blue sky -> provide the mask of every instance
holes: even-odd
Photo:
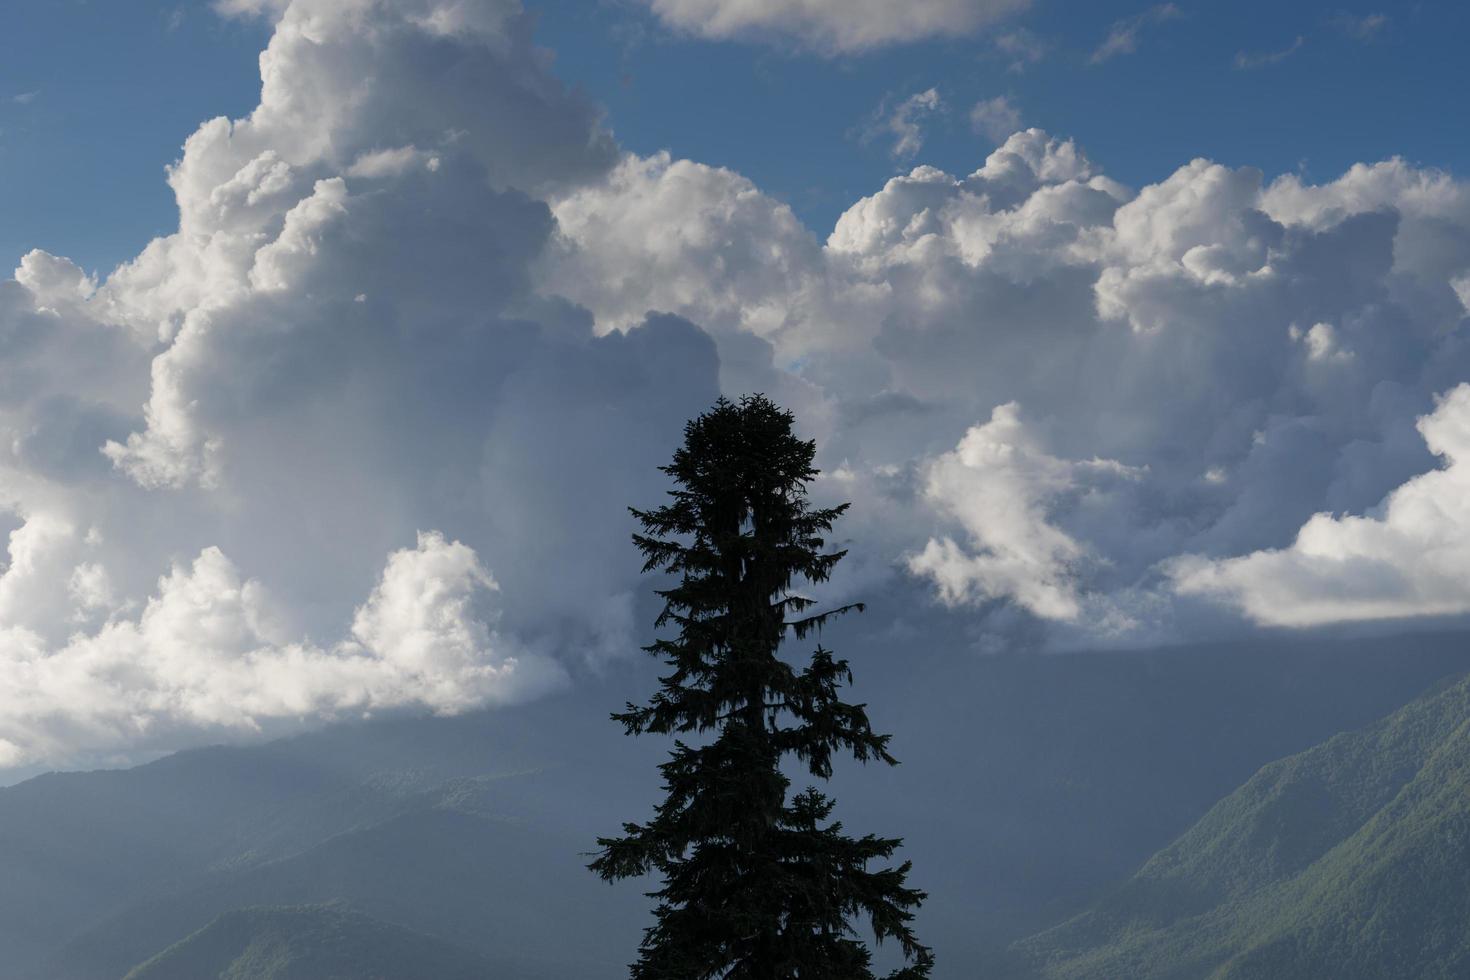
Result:
[[[548,0],[527,5],[539,15],[538,41],[555,52],[557,75],[584,88],[603,106],[622,145],[641,154],[659,150],[735,169],[790,205],[821,236],[849,204],[910,164],[925,162],[962,175],[978,166],[994,144],[971,129],[967,113],[978,100],[1007,97],[1025,124],[1076,139],[1109,174],[1135,187],[1160,179],[1193,156],[1327,179],[1354,163],[1398,154],[1415,163],[1463,173],[1470,168],[1470,136],[1463,93],[1470,90],[1470,59],[1463,58],[1463,38],[1470,35],[1470,6],[1447,1],[1358,6],[1337,3],[1199,0],[1180,2],[1179,15],[1142,26],[1136,52],[1091,65],[1089,58],[1118,22],[1151,9],[1135,2],[1071,3],[1047,0],[970,38],[925,41],[832,58],[784,47],[677,37],[639,7],[612,0]],[[105,272],[176,220],[159,161],[176,159],[183,139],[206,117],[247,113],[259,96],[257,57],[270,32],[261,22],[222,19],[198,2],[57,0],[7,6],[0,35],[0,253],[7,262],[41,246]],[[862,139],[875,111],[934,87],[947,108],[926,120],[922,151],[902,161],[890,157],[891,141]],[[1045,52],[1018,72],[993,38],[1024,29]],[[1279,61],[1241,69],[1235,61],[1290,50],[1299,37],[1300,47]],[[1363,18],[1384,16],[1378,29],[1362,31]]]
[[[199,4],[59,0],[43,4],[7,4],[0,33],[0,247],[9,263],[34,246],[75,256],[81,264],[104,271],[177,223],[172,194],[163,181],[162,164],[178,158],[183,140],[205,119],[222,114],[244,114],[256,103],[259,91],[258,55],[270,33],[262,24],[223,20]]]
[[[1090,65],[1089,59],[1117,21],[1150,9],[1135,2],[1043,3],[973,39],[929,41],[832,59],[747,45],[674,39],[618,4],[553,3],[544,7],[541,38],[558,52],[558,72],[585,85],[606,105],[621,140],[641,153],[658,149],[732,167],[785,198],[823,234],[843,207],[899,168],[878,140],[865,146],[853,137],[886,97],[892,101],[936,86],[950,111],[932,124],[924,149],[913,158],[962,175],[977,167],[993,145],[970,130],[966,113],[978,100],[1007,95],[1018,106],[1023,122],[1078,141],[1110,174],[1134,186],[1159,179],[1196,155],[1276,173],[1304,168],[1319,179],[1335,175],[1351,163],[1396,153],[1421,163],[1462,171],[1470,161],[1470,139],[1462,93],[1470,89],[1470,63],[1459,51],[1470,24],[1470,7],[1450,2],[1398,4],[1370,42],[1345,31],[1341,4],[1261,0],[1182,3],[1180,17],[1140,29],[1137,53]],[[1047,49],[1041,60],[1016,73],[990,38],[1025,27]],[[1237,54],[1258,55],[1288,48],[1299,36],[1304,44],[1289,59],[1252,70],[1235,68]],[[604,40],[622,36],[639,40],[620,49]],[[1352,12],[1361,18],[1379,11],[1371,5]]]

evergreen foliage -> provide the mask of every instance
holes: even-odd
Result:
[[[862,608],[860,603],[812,614],[813,601],[792,591],[798,580],[820,584],[846,553],[826,550],[825,536],[848,507],[811,508],[806,487],[815,476],[815,445],[792,434],[793,416],[758,395],[717,405],[686,425],[684,443],[664,470],[676,484],[669,503],[650,511],[632,510],[644,532],[633,537],[649,571],[679,575],[678,585],[658,593],[666,603],[655,628],[673,624],[679,633],[645,648],[671,667],[649,703],[612,716],[631,734],[674,734],[676,747],[661,768],[666,796],[649,822],[624,824],[624,837],[599,839],[602,851],[590,867],[607,880],[658,873],[663,886],[650,894],[659,902],[630,975],[636,980],[861,980],[872,977],[871,955],[854,924],[865,917],[878,941],[896,940],[908,962],[891,980],[920,980],[929,976],[932,953],[916,939],[909,922],[925,894],[906,885],[909,863],[872,872],[869,863],[891,857],[900,839],[847,836],[831,816],[834,802],[814,787],[790,797],[781,760],[792,755],[816,778],[830,778],[834,753],[894,764],[886,736],[873,733],[863,706],[841,701],[839,686],[852,680],[848,664],[819,645],[801,670],[777,655],[785,637],[805,638],[833,616]]]

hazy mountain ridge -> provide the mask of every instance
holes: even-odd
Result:
[[[1360,732],[1340,735],[1304,752],[1265,767],[1092,910],[1017,947],[1047,980],[1088,980],[1124,976],[1148,980],[1274,980],[1369,980],[1382,977],[1455,978],[1470,974],[1470,757],[1470,685],[1469,678],[1425,697]]]
[[[0,923],[0,938],[11,966],[19,971],[88,920],[102,914],[116,902],[170,888],[216,862],[237,863],[259,847],[257,834],[270,825],[271,815],[347,789],[351,782],[336,773],[275,754],[269,746],[257,750],[209,749],[185,753],[131,770],[45,775],[0,792],[0,849],[11,872],[0,878],[0,906],[7,911]]]
[[[442,796],[427,793],[416,807],[373,826],[336,835],[299,854],[229,873],[211,875],[195,887],[134,905],[102,921],[66,946],[48,968],[47,975],[62,980],[116,977],[118,964],[132,964],[233,909],[275,904],[312,905],[338,901],[375,917],[515,963],[522,974],[538,965],[567,978],[595,976],[602,957],[613,955],[615,940],[625,946],[636,942],[637,907],[621,910],[612,893],[585,874],[578,851],[558,835],[545,834],[526,824],[485,816],[488,801],[458,781]],[[567,922],[583,922],[577,943],[566,944],[564,929]]]
[[[218,977],[222,980],[423,980],[522,980],[524,975],[505,971],[479,955],[425,935],[342,908],[322,906],[246,908],[225,913],[200,930],[129,972],[123,980],[199,980]]]

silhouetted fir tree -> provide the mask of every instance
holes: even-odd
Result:
[[[834,802],[813,787],[786,799],[790,781],[781,771],[782,758],[793,754],[815,778],[830,778],[834,751],[895,764],[885,736],[873,733],[863,707],[841,701],[838,686],[853,679],[847,663],[818,645],[808,664],[798,670],[777,655],[785,636],[804,637],[835,615],[862,608],[861,603],[807,616],[812,601],[790,591],[797,581],[824,582],[845,551],[824,552],[824,536],[849,505],[813,510],[806,497],[816,446],[792,434],[793,416],[758,394],[734,403],[724,400],[686,425],[684,443],[664,470],[676,483],[669,503],[653,511],[632,511],[646,533],[633,536],[648,571],[660,570],[680,576],[677,586],[658,592],[666,604],[655,625],[676,624],[679,634],[645,648],[672,668],[649,703],[612,716],[631,734],[707,735],[690,744],[677,737],[669,760],[661,765],[666,796],[650,822],[624,824],[625,836],[599,839],[602,850],[590,867],[607,881],[657,872],[662,879],[655,916],[630,972],[633,980],[862,980],[873,977],[870,954],[854,926],[866,918],[878,940],[895,939],[909,965],[889,975],[895,980],[928,978],[933,959],[909,925],[925,893],[905,886],[910,864],[873,871],[868,864],[892,856],[901,839],[845,836],[841,823],[829,822]]]

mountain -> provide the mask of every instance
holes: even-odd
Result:
[[[852,815],[847,826],[903,835],[917,884],[933,896],[920,913],[925,936],[942,954],[938,976],[987,976],[995,956],[1014,941],[1084,911],[1265,764],[1384,717],[1441,679],[1470,668],[1465,635],[1417,635],[1372,639],[1273,640],[1138,652],[955,657],[936,669],[914,655],[922,637],[895,660],[914,669],[878,677],[860,663],[858,700],[871,700],[876,727],[893,732],[898,768],[840,771],[837,797]]]
[[[1360,732],[1339,735],[1311,749],[1267,766],[1151,860],[1125,885],[1083,915],[1020,944],[1019,951],[1036,976],[1051,980],[1100,980],[1124,976],[1141,980],[1376,980],[1411,976],[1417,980],[1450,980],[1470,976],[1470,682],[1469,678],[1426,696]]]
[[[598,980],[622,976],[648,918],[645,883],[603,884],[583,867],[597,836],[645,815],[655,798],[665,741],[623,738],[606,713],[652,690],[657,663],[628,660],[566,693],[531,704],[451,717],[384,717],[263,744],[191,750],[126,770],[48,774],[0,790],[0,962],[7,980],[112,980],[236,909],[342,903],[360,913],[474,952],[520,974]],[[1266,763],[1381,718],[1445,677],[1470,668],[1464,634],[1305,643],[1297,640],[1177,650],[977,657],[940,631],[897,635],[831,631],[825,641],[851,658],[877,728],[892,732],[901,767],[841,768],[833,785],[841,817],[855,831],[905,836],[916,884],[932,896],[919,915],[923,938],[938,949],[940,979],[987,975],[1012,941],[1083,911]]]
[[[239,909],[219,916],[208,925],[129,972],[123,980],[385,980],[519,980],[516,974],[503,972],[485,958],[430,937],[341,908],[317,906]]]
[[[498,790],[491,781],[456,780],[425,796],[390,820],[335,836],[296,855],[203,878],[198,884],[133,905],[97,924],[62,949],[49,965],[48,974],[58,980],[116,977],[116,964],[136,961],[230,910],[272,903],[308,904],[343,902],[372,916],[467,947],[514,967],[516,976],[602,977],[636,941],[642,903],[622,901],[585,871],[585,859],[571,842],[493,813]],[[567,943],[568,924],[576,924],[576,942]]]
[[[419,741],[420,762],[438,767],[376,773],[346,787],[324,776],[286,801],[250,807],[253,824],[236,817],[208,863],[190,873],[139,886],[104,914],[91,918],[21,975],[58,980],[113,980],[132,966],[235,909],[278,905],[301,906],[338,902],[369,915],[491,957],[513,977],[601,978],[635,946],[643,920],[643,902],[636,887],[617,894],[586,871],[582,853],[593,839],[591,828],[568,831],[560,802],[548,806],[542,797],[566,782],[599,794],[603,780],[576,761],[551,771],[533,769],[466,776],[456,774],[480,756],[480,766],[493,766],[496,719],[490,718],[424,719],[404,727]],[[309,747],[296,740],[257,748],[191,752],[190,765],[212,772],[217,755],[253,757],[262,773],[313,771],[298,753],[331,755],[338,732]],[[388,733],[370,725],[357,734],[367,745]],[[347,780],[352,766],[336,766],[330,771]],[[567,942],[568,923],[576,923],[576,942]]]

